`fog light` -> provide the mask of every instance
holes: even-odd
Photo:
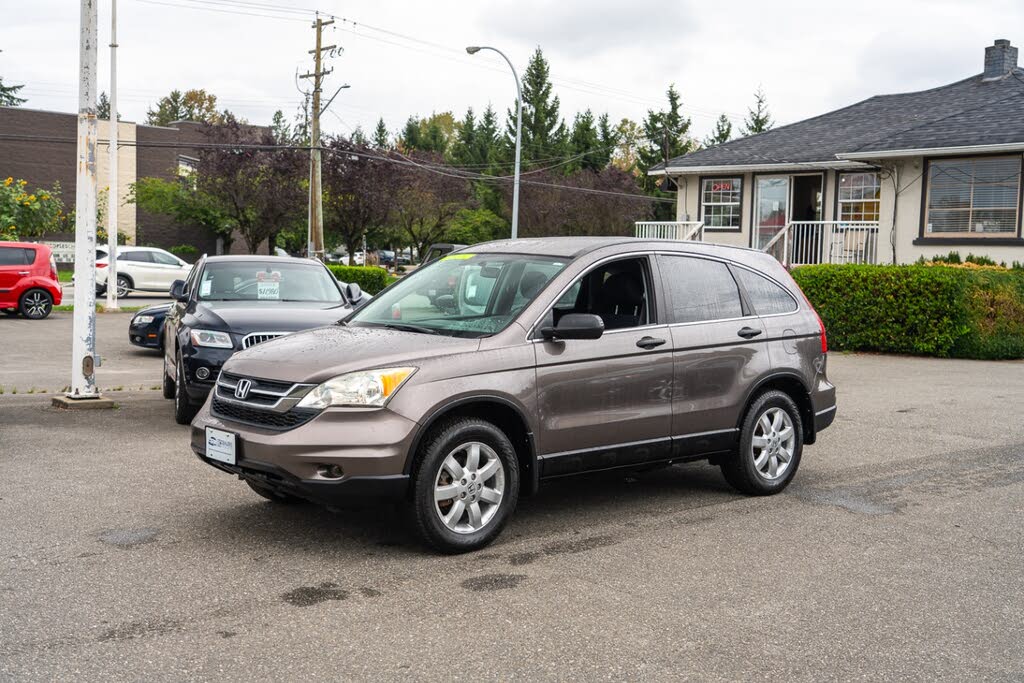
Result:
[[[337,479],[342,477],[344,473],[341,466],[334,464],[321,464],[317,466],[317,473],[322,477],[332,479]]]
[[[205,380],[210,376],[210,372],[208,368],[205,367],[201,367],[196,370],[196,376],[200,379]]]

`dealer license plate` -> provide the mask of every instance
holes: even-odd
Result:
[[[233,465],[236,465],[236,434],[213,428],[206,427],[206,456],[210,459]]]

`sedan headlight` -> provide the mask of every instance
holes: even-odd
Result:
[[[416,370],[411,367],[399,367],[353,372],[335,377],[315,387],[302,398],[296,407],[321,409],[331,406],[381,407]]]
[[[140,315],[132,318],[132,325],[143,325],[152,323],[154,320],[154,316],[148,315]]]
[[[225,332],[197,329],[193,329],[190,334],[193,346],[220,348],[233,348],[233,343],[229,334]]]

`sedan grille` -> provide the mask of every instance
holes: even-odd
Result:
[[[242,341],[242,348],[247,349],[257,344],[288,334],[287,332],[254,332],[245,336]]]

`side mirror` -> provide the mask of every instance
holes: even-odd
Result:
[[[170,287],[169,294],[175,300],[180,302],[185,301],[189,298],[185,290],[185,281],[180,279],[174,281]]]
[[[573,313],[562,316],[555,327],[546,326],[540,329],[541,336],[546,340],[565,339],[598,339],[603,335],[604,329],[603,321],[599,316],[592,314]]]
[[[362,296],[362,291],[360,287],[357,283],[348,283],[345,288],[346,296],[351,303],[357,302]]]

